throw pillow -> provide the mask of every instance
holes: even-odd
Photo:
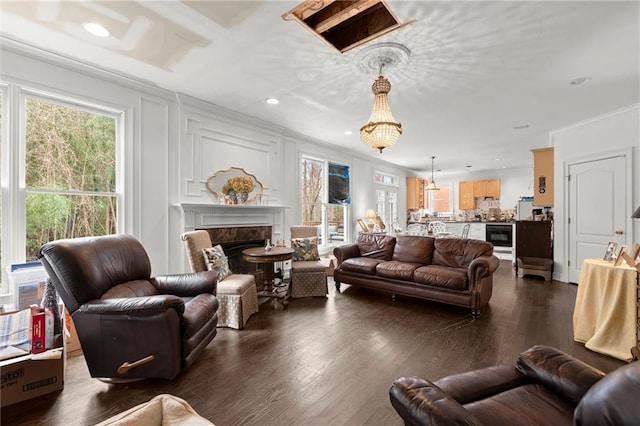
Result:
[[[228,259],[225,254],[223,248],[219,245],[209,248],[204,248],[203,253],[208,270],[212,270],[218,272],[218,278],[220,281],[227,277],[231,272],[229,268]]]
[[[318,250],[317,241],[317,237],[312,237],[308,238],[293,238],[291,241],[291,246],[294,250],[293,257],[293,261],[316,261],[320,259]]]

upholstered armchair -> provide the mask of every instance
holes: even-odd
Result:
[[[150,261],[142,244],[132,236],[120,234],[104,236],[57,240],[44,244],[38,252],[38,256],[73,320],[91,376],[109,381],[154,378],[173,379],[183,369],[191,365],[216,335],[218,301],[215,296],[217,277],[215,272],[160,276],[152,277]]]
[[[291,238],[291,245],[294,251],[291,269],[290,297],[294,298],[318,296],[326,297],[328,293],[327,276],[326,266],[320,262],[317,247],[317,228],[313,226],[295,226],[290,228]]]
[[[243,329],[250,316],[259,311],[258,305],[257,290],[254,276],[250,274],[236,274],[232,273],[218,282],[216,294],[220,305],[218,313],[219,317],[218,327],[227,327],[237,329]],[[181,236],[183,241],[191,268],[193,272],[208,271],[204,250],[212,247],[212,242],[208,232],[204,230],[184,232]]]
[[[445,377],[433,382],[417,377],[401,377],[395,381],[389,391],[392,404],[406,425],[539,425],[614,426],[637,425],[640,417],[640,360],[623,366],[606,375],[602,372],[552,347],[537,345],[520,354],[515,365],[499,365]]]

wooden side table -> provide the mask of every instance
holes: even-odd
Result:
[[[255,247],[246,249],[242,251],[243,260],[249,263],[260,264],[265,264],[265,281],[262,289],[258,288],[258,297],[264,297],[273,298],[275,303],[280,303],[286,309],[288,305],[288,298],[289,294],[288,283],[283,282],[281,286],[274,283],[274,270],[273,265],[277,262],[283,262],[291,259],[294,253],[293,249],[285,247],[274,247],[268,250],[262,247]]]

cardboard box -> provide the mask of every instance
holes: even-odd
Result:
[[[64,372],[65,364],[64,349],[60,347],[37,354],[32,354],[6,360],[0,362],[0,406],[3,407],[63,389],[64,385]]]
[[[82,354],[82,350],[76,330],[73,321],[71,317],[66,309],[61,309],[61,312],[64,312],[65,322],[68,331],[68,335],[66,337],[66,351],[68,357],[74,357]]]
[[[62,390],[64,386],[64,374],[66,362],[64,340],[61,335],[55,342],[56,347],[37,354],[29,354],[0,361],[0,407],[3,407],[52,392]],[[10,315],[13,313],[4,313],[0,315]]]

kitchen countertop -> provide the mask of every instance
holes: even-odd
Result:
[[[516,222],[514,221],[455,221],[450,220],[446,221],[442,221],[445,223],[464,223],[462,224],[470,223],[474,223],[495,224],[513,224]]]

